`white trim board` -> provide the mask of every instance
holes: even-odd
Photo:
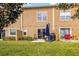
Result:
[[[9,36],[17,36],[15,35],[11,35],[10,32],[11,29],[15,29],[17,32],[17,29],[15,28],[11,28],[7,29],[9,30]]]

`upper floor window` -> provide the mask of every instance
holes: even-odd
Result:
[[[69,10],[61,10],[60,13],[60,19],[63,20],[67,20],[71,19],[71,11]]]
[[[10,35],[16,35],[16,29],[10,29]]]
[[[48,12],[37,12],[37,17],[38,21],[46,21],[48,16],[47,13]]]

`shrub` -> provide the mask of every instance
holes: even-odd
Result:
[[[31,37],[29,36],[24,36],[21,38],[18,39],[20,40],[24,40],[31,41],[35,40]],[[9,37],[4,37],[1,39],[6,40],[16,40],[16,38],[12,36],[7,36]]]
[[[7,36],[9,37],[4,37],[1,39],[6,40],[15,40],[15,37],[11,36]]]
[[[32,37],[28,36],[24,36],[19,40],[23,40],[32,41],[34,40]]]

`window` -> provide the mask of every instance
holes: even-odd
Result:
[[[61,10],[60,13],[60,19],[63,20],[69,20],[71,17],[71,11],[69,10]]]
[[[47,12],[37,12],[37,17],[38,21],[46,21],[48,16],[47,17]]]
[[[27,27],[25,26],[23,26],[22,31],[23,35],[27,35]]]
[[[10,29],[10,35],[16,35],[16,29]]]
[[[23,34],[24,36],[27,35],[27,30],[23,30]]]
[[[60,37],[63,38],[64,38],[65,33],[66,34],[70,34],[70,28],[60,28]]]
[[[23,35],[26,35],[28,33],[24,32],[23,31]]]

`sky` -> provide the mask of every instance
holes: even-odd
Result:
[[[27,3],[29,4],[24,4],[24,7],[30,7],[41,6],[48,6],[52,4],[49,3]]]

